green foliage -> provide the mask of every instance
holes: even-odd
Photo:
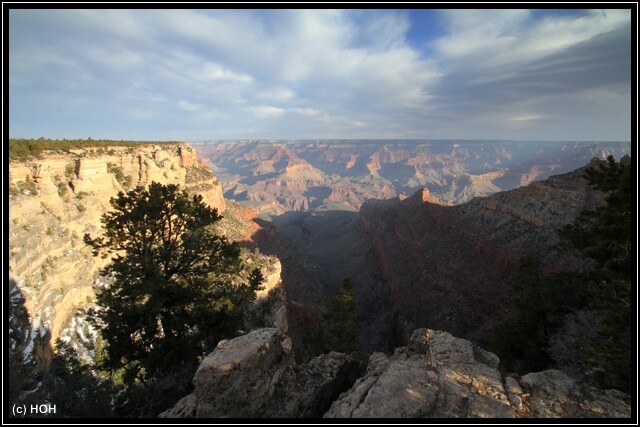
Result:
[[[64,197],[68,192],[68,188],[69,188],[68,184],[64,182],[59,182],[56,184],[58,189],[58,194],[60,197]]]
[[[551,360],[546,348],[550,335],[563,325],[563,316],[585,305],[587,298],[583,275],[575,272],[567,272],[543,275],[541,262],[533,254],[522,258],[514,283],[515,296],[514,300],[515,310],[514,314],[495,329],[492,338],[491,347],[493,351],[500,355],[501,361],[505,369],[522,373],[541,370],[549,366]]]
[[[595,210],[589,210],[582,212],[576,220],[562,229],[560,233],[561,238],[568,242],[583,253],[587,257],[597,261],[597,269],[606,270],[613,276],[620,278],[629,278],[631,271],[631,221],[632,217],[631,206],[631,162],[617,162],[609,155],[606,164],[595,167],[591,167],[586,170],[585,176],[593,187],[607,192],[606,204]]]
[[[598,332],[600,339],[593,345],[587,348],[587,357],[591,365],[589,376],[595,383],[603,387],[613,387],[630,393],[631,387],[631,324],[631,280],[611,279],[598,282],[591,282],[589,288],[591,309],[603,318],[603,324]]]
[[[50,393],[52,401],[56,403],[57,415],[68,418],[102,418],[114,416],[111,403],[111,399],[116,390],[109,381],[97,375],[91,367],[81,361],[74,350],[59,340],[56,345],[57,350],[52,361],[50,374],[46,377],[43,385]]]
[[[348,353],[356,353],[360,351],[360,319],[354,297],[354,284],[351,278],[345,278],[342,287],[329,303],[327,309],[323,315],[323,319],[319,328],[309,330],[304,338],[305,344],[309,353],[313,355],[333,351]]]
[[[593,211],[583,212],[574,223],[564,228],[560,236],[582,252],[585,256],[594,260],[596,265],[589,271],[588,291],[589,295],[589,308],[603,318],[598,341],[588,349],[588,357],[592,369],[589,376],[595,383],[603,387],[614,387],[629,392],[631,388],[631,274],[632,270],[631,257],[632,248],[631,229],[632,222],[631,201],[631,177],[632,161],[628,159],[617,162],[609,155],[606,164],[588,168],[585,175],[591,185],[607,193],[606,204]]]
[[[71,179],[75,174],[76,166],[74,162],[70,163],[65,166],[65,177],[69,179]]]
[[[246,280],[240,277],[244,266],[239,258],[239,247],[213,232],[212,225],[221,218],[216,211],[202,202],[202,195],[190,197],[176,185],[152,183],[148,189],[136,188],[111,200],[113,210],[103,215],[104,237],[93,239],[86,235],[84,240],[94,248],[94,255],[115,253],[113,260],[102,272],[104,276],[112,276],[115,283],[97,295],[97,305],[102,308],[93,313],[93,322],[105,340],[104,367],[112,371],[123,370],[126,384],[148,384],[178,373],[189,379],[202,356],[212,350],[220,339],[235,336],[243,326],[246,314],[261,284],[262,275],[255,269]]]
[[[37,195],[38,191],[36,181],[32,180],[30,176],[26,176],[24,181],[19,181],[15,184],[18,190],[18,194],[24,194],[24,192],[28,192],[28,194],[33,195]]]
[[[113,140],[74,139],[75,140],[65,139],[51,139],[42,137],[37,139],[9,139],[9,160],[22,161],[34,158],[40,158],[43,150],[47,150],[66,151],[74,149],[79,149],[95,147],[123,146],[130,147],[133,153],[133,147],[142,145],[157,144],[177,144],[180,142],[174,141],[135,141]]]
[[[618,389],[629,392],[631,388],[631,217],[631,161],[616,162],[610,155],[606,164],[587,168],[585,175],[590,185],[607,193],[604,205],[596,209],[582,212],[573,223],[567,225],[559,233],[565,247],[576,248],[586,258],[594,261],[586,270],[542,275],[540,263],[530,258],[523,259],[519,276],[516,282],[515,314],[494,331],[493,348],[508,369],[522,372],[547,368],[551,363],[549,351],[564,361],[579,361],[583,371],[579,373],[601,387]],[[575,341],[578,333],[583,341],[571,349],[562,345],[562,333],[572,333],[563,339]],[[587,330],[593,324],[597,331]]]
[[[107,169],[109,173],[113,173],[115,177],[117,182],[121,184],[126,190],[130,187],[132,178],[124,175],[123,168],[112,163],[107,163]]]

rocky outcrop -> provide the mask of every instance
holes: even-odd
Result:
[[[507,389],[511,400],[513,401],[519,415],[538,418],[631,418],[629,396],[616,390],[601,390],[578,382],[560,370],[548,370],[522,376],[518,385],[513,378],[507,376]]]
[[[407,204],[420,205],[427,202],[437,204],[445,204],[433,196],[428,188],[424,188],[419,190],[410,197],[399,197],[399,201],[400,200]]]
[[[227,198],[250,203],[260,214],[279,215],[285,212],[314,210],[320,206],[359,209],[366,199],[380,199],[393,198],[402,193],[411,194],[422,187],[428,187],[434,197],[449,205],[455,205],[517,187],[583,166],[594,156],[604,159],[609,153],[617,157],[630,152],[630,143],[588,143],[489,141],[432,141],[418,140],[342,141],[319,140],[315,141],[229,141],[214,143],[197,143],[199,153],[221,171]]]
[[[466,340],[456,338],[446,332],[420,328],[412,334],[408,347],[397,348],[393,356],[375,352],[370,358],[366,374],[357,380],[351,389],[340,396],[324,416],[330,418],[362,418],[366,417],[385,418],[413,418],[417,417],[436,418],[503,418],[526,417],[546,418],[579,417],[630,417],[631,413],[628,396],[613,390],[602,391],[578,383],[560,371],[552,370],[528,374],[518,379],[511,377],[503,378],[498,368],[499,358]]]
[[[161,417],[171,418],[254,417],[319,417],[325,412],[338,395],[349,387],[361,371],[359,363],[351,357],[340,353],[332,353],[320,356],[301,366],[296,365],[292,352],[292,344],[289,337],[280,334],[274,328],[263,328],[231,340],[221,341],[213,352],[206,357],[200,365],[193,379],[194,392],[179,401],[174,407],[163,413]]]
[[[481,349],[475,349],[471,342],[456,338],[445,332],[422,329],[413,333],[409,347],[400,347],[390,356],[375,352],[370,358],[367,374],[356,382],[350,391],[346,392],[333,404],[325,417],[394,417],[403,418],[426,417],[448,418],[453,417],[484,417],[495,418],[514,417],[515,413],[504,390],[496,356]]]
[[[377,353],[371,354],[365,374],[358,378],[362,372],[362,365],[350,356],[334,352],[320,356],[301,366],[293,361],[290,338],[268,328],[253,331],[244,336],[221,342],[216,349],[203,360],[193,379],[194,391],[160,416],[167,418],[283,418],[287,417],[310,418],[425,418],[626,418],[631,416],[630,397],[614,390],[600,390],[579,383],[560,371],[551,370],[528,374],[518,378],[511,376],[503,377],[499,369],[499,357],[466,340],[457,338],[446,332],[420,328],[412,334],[409,346],[397,348],[392,355]]]

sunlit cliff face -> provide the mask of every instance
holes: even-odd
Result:
[[[97,273],[110,260],[93,257],[90,249],[82,240],[85,233],[96,235],[101,231],[100,216],[110,209],[109,200],[120,192],[137,185],[146,185],[153,181],[165,184],[177,184],[193,193],[201,194],[205,202],[221,211],[226,209],[221,186],[212,172],[197,162],[195,150],[184,144],[158,146],[114,147],[99,151],[95,149],[82,149],[63,154],[46,152],[41,159],[10,163],[9,234],[10,267],[25,298],[25,307],[31,319],[34,333],[42,334],[49,333],[53,346],[58,338],[64,338],[63,329],[69,326],[75,311],[92,303],[95,297],[92,287],[99,278]],[[88,326],[78,325],[90,341],[92,331]]]

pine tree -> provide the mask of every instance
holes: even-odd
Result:
[[[607,193],[604,205],[594,210],[587,210],[581,213],[574,222],[564,227],[560,233],[561,238],[568,242],[578,249],[587,257],[596,261],[598,270],[606,271],[609,276],[625,279],[630,278],[631,270],[631,253],[632,249],[631,232],[632,213],[631,208],[631,162],[628,157],[616,162],[612,156],[608,156],[607,163],[587,168],[585,175],[590,185]]]
[[[116,253],[112,261],[101,273],[113,279],[113,284],[99,292],[92,321],[105,341],[104,369],[124,371],[125,383],[145,383],[178,372],[193,372],[203,354],[211,351],[220,339],[236,335],[242,327],[246,311],[263,279],[258,269],[247,275],[239,257],[239,247],[214,232],[212,225],[221,219],[216,210],[207,206],[199,195],[191,197],[177,186],[152,183],[148,190],[139,187],[110,200],[113,210],[102,216],[105,236],[93,239],[85,234],[85,242],[94,248],[94,255]]]
[[[630,158],[626,157],[617,162],[609,155],[606,163],[588,168],[585,175],[591,186],[607,193],[604,205],[594,210],[585,211],[571,224],[562,229],[560,234],[562,239],[581,251],[584,256],[595,261],[595,266],[588,271],[588,305],[602,320],[602,325],[599,331],[599,339],[586,350],[591,364],[589,376],[602,387],[613,387],[629,392],[631,388],[631,281],[632,274],[631,254],[634,249],[631,237],[632,214],[631,209],[631,175],[632,163]]]
[[[354,297],[354,283],[351,278],[345,278],[342,287],[331,300],[328,305],[319,328],[307,331],[304,339],[307,350],[311,355],[334,351],[346,353],[358,352],[361,350],[360,341],[360,319]]]
[[[550,274],[541,274],[542,265],[533,258],[524,258],[515,284],[515,314],[495,330],[492,346],[508,368],[522,372],[547,368],[552,359],[557,364],[572,370],[581,369],[579,373],[602,387],[612,387],[629,392],[631,387],[631,255],[632,251],[631,228],[631,161],[626,157],[617,162],[610,155],[606,163],[588,167],[584,175],[591,186],[606,192],[605,204],[596,209],[582,212],[574,221],[559,231],[563,243],[580,251],[585,258],[593,260],[591,265],[582,271],[572,271]],[[573,342],[574,346],[568,346],[565,342]]]

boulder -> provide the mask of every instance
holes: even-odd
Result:
[[[297,365],[293,359],[291,339],[285,335],[279,334],[276,328],[263,328],[233,339],[221,341],[215,350],[202,361],[193,379],[194,389],[193,393],[181,399],[174,407],[159,415],[166,418],[208,418],[225,417],[242,418],[265,417],[321,417],[340,393],[349,388],[363,369],[359,362],[351,356],[335,352],[319,356],[304,365]]]
[[[200,418],[227,417],[253,417],[260,416],[264,413],[278,383],[281,379],[294,364],[289,337],[278,334],[276,328],[263,328],[233,339],[221,341],[215,350],[204,359],[198,368],[193,379],[194,391],[192,395],[182,399],[175,407],[161,415],[167,417],[196,417]]]

